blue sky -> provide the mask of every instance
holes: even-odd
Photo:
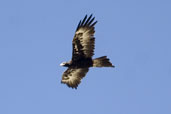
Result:
[[[170,13],[171,9],[171,0],[92,0],[43,0],[1,0],[0,3],[0,109],[0,114],[171,114],[171,59],[171,17]],[[72,40],[78,22],[87,14],[93,13],[97,21],[95,37],[96,37],[95,57],[99,57],[104,55],[108,56],[116,68],[91,68],[87,75],[82,81],[77,90],[69,88],[65,85],[60,83],[62,74],[67,69],[58,65],[62,62],[70,60],[72,51]]]

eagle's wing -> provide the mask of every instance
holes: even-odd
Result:
[[[80,83],[82,78],[85,76],[89,69],[87,68],[68,68],[63,74],[62,78],[61,83],[67,84],[68,87],[71,87],[77,89],[77,88]]]
[[[74,60],[78,60],[82,58],[91,58],[94,54],[94,45],[95,41],[94,34],[95,33],[94,26],[97,22],[98,21],[93,22],[95,18],[94,16],[93,19],[91,14],[90,17],[89,16],[87,20],[87,14],[84,19],[81,21],[79,23],[76,30],[74,38],[72,42],[73,46],[73,51],[72,58],[73,62]]]

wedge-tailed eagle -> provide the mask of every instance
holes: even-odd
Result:
[[[67,84],[67,86],[73,88],[77,89],[77,88],[80,83],[82,78],[85,77],[85,76],[89,69],[89,67],[114,67],[107,57],[105,56],[100,57],[95,59],[92,59],[93,54],[94,56],[95,40],[94,34],[95,32],[95,27],[94,27],[97,22],[96,20],[94,23],[95,17],[92,18],[92,13],[89,17],[85,16],[83,20],[80,20],[80,21],[77,27],[72,43],[73,50],[72,51],[72,59],[68,62],[64,62],[59,65],[62,66],[68,67],[68,68],[63,74],[62,78],[61,83]]]

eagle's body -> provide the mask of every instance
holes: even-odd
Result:
[[[95,59],[91,59],[94,54],[94,46],[95,42],[94,33],[95,33],[94,26],[97,22],[98,21],[93,22],[95,18],[96,17],[92,18],[92,14],[87,20],[87,14],[83,20],[84,21],[80,21],[77,27],[74,38],[72,42],[73,48],[72,57],[71,61],[62,63],[59,65],[64,66],[69,68],[63,74],[61,83],[64,83],[68,85],[68,87],[77,88],[79,83],[80,83],[82,78],[85,76],[89,69],[89,67],[114,67],[107,57],[105,56],[100,57]]]
[[[79,68],[92,67],[93,66],[93,62],[92,58],[85,58],[75,61],[71,61],[67,62],[63,65],[60,66],[63,66],[75,68]]]

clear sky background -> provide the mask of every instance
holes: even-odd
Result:
[[[171,114],[171,0],[1,0],[0,3],[0,114]],[[93,13],[97,21],[95,37],[96,37],[95,57],[99,57],[104,55],[108,56],[116,68],[91,68],[77,90],[69,88],[65,85],[60,83],[62,74],[67,69],[58,65],[62,62],[70,60],[72,52],[72,40],[78,22],[87,14]]]

